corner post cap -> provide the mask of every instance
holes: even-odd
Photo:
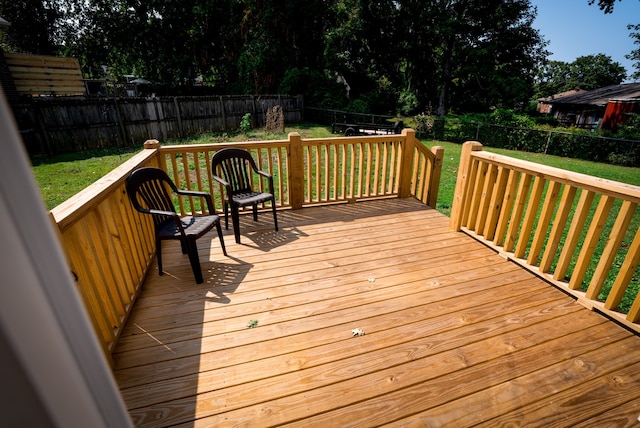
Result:
[[[151,140],[146,140],[144,143],[144,149],[156,149],[160,147],[160,143],[158,140],[154,139],[149,139]]]

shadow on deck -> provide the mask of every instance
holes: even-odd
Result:
[[[200,239],[199,251],[206,283],[197,285],[178,245],[164,244],[165,275],[159,276],[154,265],[114,352],[115,375],[135,424],[146,427],[181,426],[380,426],[635,426],[640,410],[640,337],[577,304],[575,300],[464,234],[449,231],[448,218],[412,199],[390,199],[279,212],[280,233],[273,231],[271,215],[262,214],[256,224],[247,216],[243,217],[242,245],[234,244],[231,229],[225,235],[229,257],[223,257],[217,240]],[[351,334],[356,327],[365,331],[363,337]]]

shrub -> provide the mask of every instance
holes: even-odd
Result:
[[[347,101],[346,88],[344,84],[340,82],[337,75],[332,76],[328,73],[310,69],[306,68],[292,68],[287,70],[278,89],[279,93],[288,94],[302,94],[304,97],[305,105],[320,108],[342,108]]]
[[[243,115],[243,116],[240,123],[240,129],[243,133],[247,133],[251,131],[252,127],[252,117],[251,113],[247,113]]]
[[[397,107],[398,111],[401,115],[408,116],[412,114],[418,108],[419,104],[418,98],[415,92],[408,90],[403,90],[398,98]]]

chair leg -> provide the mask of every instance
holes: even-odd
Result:
[[[162,247],[161,241],[160,239],[156,239],[156,252],[158,265],[159,275],[163,275],[162,262],[162,255],[161,251]]]
[[[195,279],[196,283],[199,284],[203,283],[203,278],[199,258],[197,249],[196,240],[194,237],[187,237],[188,241],[187,244],[189,249],[188,253],[192,269]]]
[[[253,220],[256,221],[258,220],[257,205],[258,204],[254,204],[252,207],[253,216]]]
[[[223,202],[223,208],[225,220],[225,229],[228,230],[228,211],[229,205],[227,202]]]
[[[220,222],[216,223],[216,227],[220,242],[222,249],[224,255],[227,256],[227,253],[225,245],[221,227]]]
[[[275,231],[278,231],[278,227],[277,218],[275,201],[273,200],[271,201],[273,214],[275,229]]]
[[[233,226],[235,239],[236,243],[240,244],[240,235],[239,214],[239,210],[237,206],[232,204],[231,209],[232,220]]]

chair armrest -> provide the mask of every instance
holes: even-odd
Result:
[[[269,186],[269,194],[270,192],[273,196],[274,194],[273,176],[265,171],[258,170],[255,172],[261,176],[266,178]]]
[[[185,190],[177,190],[176,193],[182,195],[186,196],[190,196],[203,197],[210,196],[209,193],[201,191]]]
[[[224,186],[227,197],[230,201],[233,194],[233,189],[232,189],[230,184],[222,178],[214,174],[212,177],[215,181]],[[224,200],[223,203],[224,205]]]
[[[212,200],[211,194],[207,192],[202,191],[186,190],[177,190],[178,195],[189,196],[200,197],[204,198],[207,206],[207,209],[210,215],[216,214],[215,207]]]
[[[152,209],[145,209],[143,208],[139,210],[138,211],[149,214],[156,215],[161,215],[169,217],[174,217],[179,218],[179,215],[176,213],[171,211],[167,211]]]
[[[266,178],[271,178],[272,180],[272,175],[264,171],[258,170],[257,169],[256,173]]]
[[[212,175],[212,178],[216,181],[222,185],[227,188],[229,187],[229,183],[222,178],[216,175]]]

